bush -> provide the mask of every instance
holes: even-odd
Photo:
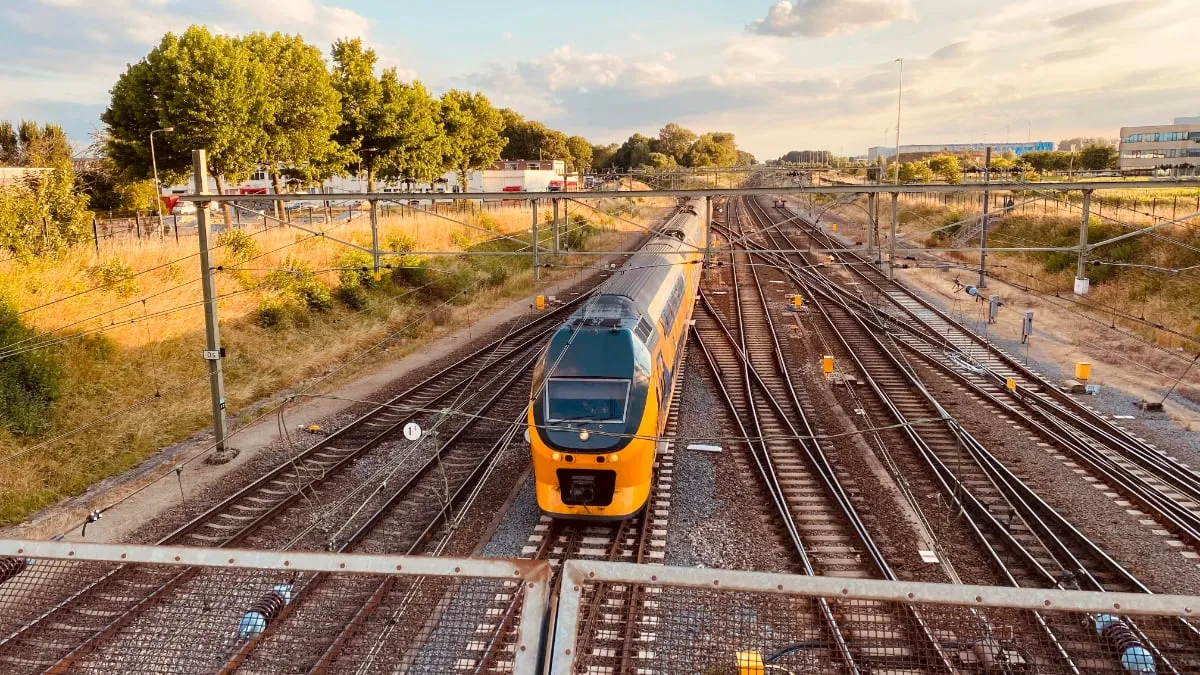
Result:
[[[367,294],[362,287],[342,285],[333,291],[333,295],[334,299],[341,303],[349,309],[354,310],[361,310],[367,307],[368,298]]]
[[[432,272],[433,277],[423,291],[424,295],[434,300],[443,301],[452,301],[456,303],[464,303],[468,300],[467,293],[475,285],[478,280],[475,273],[471,268],[462,266],[445,273]]]
[[[136,278],[136,274],[130,266],[117,258],[111,258],[86,269],[86,274],[95,284],[104,286],[115,293],[120,297],[129,297],[139,292],[140,288]]]
[[[86,210],[88,201],[86,196],[75,193],[74,172],[67,166],[37,175],[18,184],[0,188],[0,247],[7,249],[16,255],[23,256],[59,249],[92,239],[91,216]]]
[[[296,308],[289,298],[276,291],[269,291],[261,297],[257,314],[257,321],[263,328],[274,328],[283,327],[289,324],[291,315]]]
[[[218,246],[225,248],[224,265],[240,265],[255,257],[260,253],[257,241],[246,231],[237,229],[227,229],[219,234],[216,241]]]
[[[332,294],[329,288],[316,277],[309,264],[301,260],[289,257],[281,268],[268,274],[264,282],[266,286],[299,307],[316,312],[326,312],[332,309]]]
[[[60,393],[62,374],[60,363],[54,353],[45,349],[39,349],[10,356],[0,359],[0,423],[15,435],[30,435],[43,432],[50,427],[53,415],[53,403]],[[36,332],[22,323],[16,311],[8,305],[0,305],[0,344],[9,345],[36,337]]]
[[[373,273],[373,259],[371,255],[363,251],[353,250],[344,254],[338,261],[339,270],[338,275],[341,288],[356,290],[365,289],[376,289],[381,287],[381,283],[375,280]]]

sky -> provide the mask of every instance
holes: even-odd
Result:
[[[733,131],[740,147],[765,160],[793,149],[827,149],[841,155],[864,154],[868,146],[895,144],[900,63],[903,57],[901,143],[1053,141],[1075,136],[1117,137],[1120,126],[1170,123],[1174,117],[1200,114],[1200,52],[1194,48],[1200,25],[1196,0],[796,0],[777,2],[746,0],[459,1],[452,3],[373,0],[0,0],[0,119],[26,118],[62,124],[72,139],[86,143],[108,101],[109,90],[128,64],[140,60],[168,31],[179,32],[195,22],[232,35],[261,30],[297,33],[326,50],[339,37],[361,37],[380,54],[380,63],[439,92],[452,88],[480,89],[493,101],[572,135],[579,133],[595,143],[620,142],[636,131],[650,136],[671,120],[698,131]]]

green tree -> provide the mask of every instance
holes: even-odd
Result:
[[[606,169],[612,167],[614,158],[621,146],[615,143],[605,145],[592,145],[592,160],[591,164],[594,169]]]
[[[899,177],[901,183],[926,183],[934,180],[935,176],[934,172],[926,162],[922,161],[915,161],[900,164]]]
[[[737,155],[736,166],[751,166],[757,164],[757,161],[753,154],[741,150],[737,150]]]
[[[70,143],[61,127],[57,125],[48,123],[41,126],[31,120],[21,120],[18,126],[14,128],[10,121],[0,122],[0,166],[40,167],[44,168],[70,166],[73,152]]]
[[[676,161],[672,156],[659,152],[651,152],[648,158],[647,165],[654,168],[659,169],[670,168],[676,166]]]
[[[340,101],[320,50],[299,36],[276,34],[255,33],[245,36],[243,42],[252,58],[266,68],[267,98],[271,101],[270,114],[261,121],[267,137],[262,162],[271,176],[274,191],[278,194],[284,192],[281,177],[286,169],[290,175],[305,178],[309,181],[318,180],[333,172],[338,159],[338,146],[332,137],[340,121]],[[280,216],[281,200],[276,200],[276,216]]]
[[[91,231],[87,197],[76,192],[74,176],[69,164],[46,172],[40,172],[18,184],[0,188],[0,246],[19,256],[36,254],[81,242],[90,237]]]
[[[738,160],[737,149],[733,134],[724,132],[714,132],[701,135],[689,148],[685,156],[684,165],[695,167],[722,167],[735,166]]]
[[[593,156],[593,146],[589,144],[587,140],[581,136],[572,136],[567,139],[567,146],[570,157],[570,170],[580,172],[585,171],[592,166]]]
[[[650,145],[650,139],[640,134],[636,133],[629,137],[625,143],[620,146],[611,159],[612,167],[631,169],[648,164],[651,152]]]
[[[961,182],[962,169],[956,156],[948,154],[940,154],[933,157],[928,160],[928,165],[931,171],[940,179],[948,183],[955,184]]]
[[[1078,154],[1078,164],[1088,170],[1104,170],[1118,168],[1118,150],[1108,143],[1093,143],[1083,147]]]
[[[672,157],[675,163],[682,163],[688,150],[697,139],[696,134],[674,122],[670,122],[660,129],[657,138],[651,141],[651,150]]]
[[[191,168],[191,149],[202,148],[208,150],[208,167],[219,192],[224,193],[226,181],[238,181],[249,175],[263,158],[268,138],[262,121],[273,117],[275,107],[270,99],[266,68],[254,58],[242,40],[222,35],[212,35],[205,27],[191,26],[180,37],[169,32],[145,58],[127,68],[112,89],[110,105],[101,116],[109,135],[105,153],[131,180],[151,176],[149,136],[154,129],[174,126],[174,131],[155,138],[158,168],[168,176],[181,177]],[[225,205],[226,222],[230,222],[230,207]]]
[[[446,140],[441,119],[441,105],[419,81],[404,83],[399,80],[395,68],[383,72],[381,80],[381,105],[378,110],[380,117],[375,126],[379,133],[376,139],[379,175],[387,179],[408,178],[423,182],[431,182],[442,174]]]
[[[501,133],[505,119],[482,93],[451,89],[441,97],[441,120],[446,136],[443,165],[452,168],[458,173],[461,189],[465,192],[467,188],[467,176],[470,171],[490,166],[499,158],[506,142]]]
[[[566,134],[549,128],[540,122],[526,119],[510,109],[504,109],[500,111],[505,122],[501,134],[507,140],[501,155],[504,159],[516,160],[523,159],[558,159],[570,162],[570,154]]]
[[[0,166],[16,166],[20,164],[20,145],[16,130],[10,121],[4,120],[0,122]]]

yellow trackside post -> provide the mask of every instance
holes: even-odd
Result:
[[[823,356],[822,365],[823,373],[827,375],[834,373],[834,357],[830,355]]]
[[[835,223],[831,223],[830,225],[830,229],[832,232],[836,232],[838,228],[837,224]]]
[[[735,651],[735,656],[738,668],[738,675],[765,675],[765,666],[762,654],[757,651],[748,651]]]
[[[1017,388],[1017,384],[1015,379],[1009,376],[1006,380],[1006,387],[1010,392],[1015,392]]]
[[[792,306],[794,310],[800,310],[803,306],[803,296],[797,294],[792,297]]]
[[[546,299],[544,295],[537,295],[535,301],[535,306],[537,310],[542,311],[545,309]]]
[[[1077,362],[1075,365],[1075,379],[1084,382],[1088,381],[1090,377],[1092,363],[1088,362]]]

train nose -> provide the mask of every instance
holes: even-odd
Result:
[[[576,469],[557,469],[557,475],[559,480],[560,494],[564,504],[576,506],[607,506],[611,504],[615,493],[616,474],[612,471],[606,470]]]

